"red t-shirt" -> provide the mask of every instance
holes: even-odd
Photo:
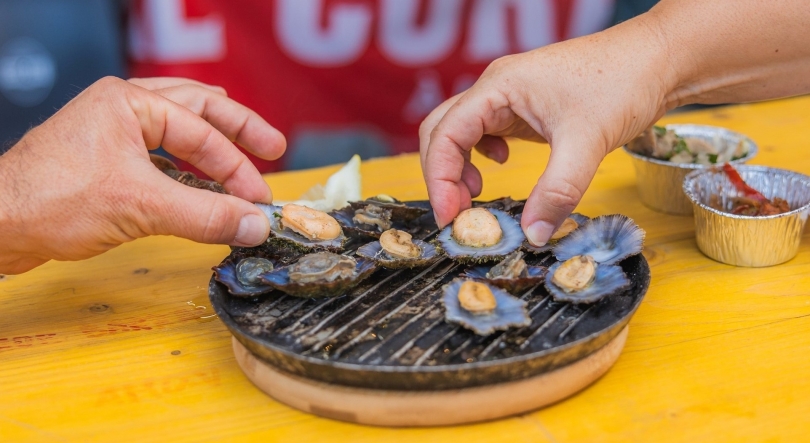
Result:
[[[368,156],[418,151],[417,129],[422,119],[440,102],[470,86],[490,62],[501,55],[529,50],[553,42],[601,30],[609,24],[615,0],[150,0],[133,1],[129,29],[133,76],[182,76],[225,87],[230,97],[250,107],[287,136],[289,148],[283,159],[273,162],[252,158],[263,172],[347,161],[351,151]]]

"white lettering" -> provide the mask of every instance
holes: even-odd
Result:
[[[466,52],[472,62],[487,62],[510,53],[521,52],[547,45],[555,41],[555,29],[553,1],[549,0],[475,0],[470,21],[470,36]],[[513,10],[515,23],[515,33],[517,48],[510,48],[509,39],[509,30],[507,16],[509,8]]]
[[[129,32],[129,50],[134,59],[143,61],[148,60],[166,63],[200,62],[221,60],[225,56],[226,46],[224,28],[224,20],[219,16],[214,14],[201,18],[188,19],[185,15],[185,5],[183,0],[143,0],[143,15],[139,19],[133,15],[130,19]]]
[[[324,8],[322,0],[277,0],[276,26],[280,47],[291,57],[304,64],[320,67],[346,66],[361,56],[369,44],[371,35],[372,12],[368,6],[356,4],[343,4],[332,7],[327,22],[330,27],[324,28],[320,25],[322,12]]]
[[[381,24],[379,32],[381,51],[394,62],[407,66],[414,66],[430,64],[441,61],[451,52],[460,35],[462,0],[432,0],[428,1],[427,20],[423,25],[417,25],[417,16],[421,0],[383,0],[381,4]]]

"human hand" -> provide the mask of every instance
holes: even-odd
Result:
[[[536,245],[542,245],[577,205],[588,187],[601,161],[610,151],[627,142],[662,116],[666,109],[666,96],[677,81],[670,67],[666,49],[652,22],[636,20],[597,34],[502,58],[493,62],[469,90],[452,98],[440,106],[427,117],[420,128],[420,140],[422,167],[437,222],[441,226],[448,224],[460,211],[469,207],[471,198],[480,194],[483,185],[480,173],[470,161],[470,153],[473,146],[486,157],[502,163],[508,159],[508,146],[502,137],[514,137],[541,142],[548,141],[552,148],[549,163],[527,200],[521,223],[529,241]],[[622,44],[613,43],[619,37]]]
[[[286,143],[283,136],[254,112],[228,98],[223,89],[184,79],[164,78],[123,80],[115,78],[104,78],[87,88],[44,123],[30,131],[0,159],[0,273],[22,273],[49,260],[78,260],[97,255],[122,243],[149,235],[175,235],[200,242],[252,246],[262,243],[269,234],[269,222],[253,202],[272,202],[272,193],[253,164],[230,141],[236,142],[261,158],[276,159],[284,152]],[[149,151],[160,146],[176,156],[191,163],[220,183],[231,195],[219,194],[185,186],[164,175],[150,162]]]

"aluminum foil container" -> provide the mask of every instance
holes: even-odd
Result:
[[[713,167],[696,164],[680,164],[645,156],[631,151],[624,145],[624,149],[631,157],[636,171],[639,196],[643,204],[656,211],[677,215],[692,215],[692,203],[681,191],[684,178],[689,173],[696,170],[707,170]],[[730,143],[736,146],[741,140],[748,145],[748,155],[731,163],[736,166],[747,162],[758,153],[758,147],[751,139],[744,135],[724,128],[704,125],[682,124],[672,124],[665,127],[684,137],[691,137],[703,139],[712,143]]]
[[[694,171],[687,175],[683,185],[684,192],[693,204],[698,248],[708,257],[723,263],[739,266],[756,267],[771,266],[788,261],[797,254],[810,207],[810,177],[790,171],[760,166],[736,166],[743,179],[751,186],[770,199],[777,197],[785,199],[793,209],[789,212],[771,216],[745,216],[732,214],[711,208],[709,202],[712,194],[717,194],[724,209],[731,210],[733,203],[731,199],[741,195],[721,170]]]

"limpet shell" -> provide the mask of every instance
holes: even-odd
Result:
[[[241,259],[229,259],[212,268],[216,280],[226,286],[231,294],[240,297],[250,297],[266,293],[272,291],[273,287],[263,282],[259,279],[255,284],[245,284],[244,279],[240,279],[238,275],[238,266],[246,261],[264,260],[269,262],[275,267],[277,262],[271,259],[255,257],[248,257]]]
[[[525,241],[522,248],[527,252],[535,254],[541,254],[549,251],[561,240],[569,235],[569,234],[559,239],[551,239],[544,245],[539,247],[532,245],[528,241]],[[579,229],[591,219],[589,217],[579,213],[573,213],[566,217],[575,221],[580,226],[576,229]]]
[[[476,248],[459,244],[453,237],[452,224],[445,227],[438,235],[437,242],[447,256],[456,261],[467,263],[477,263],[500,260],[508,254],[518,249],[522,244],[525,238],[518,222],[506,212],[495,209],[487,209],[497,220],[503,233],[499,242],[493,246]]]
[[[358,256],[367,258],[386,268],[393,269],[410,268],[423,267],[433,262],[440,256],[439,252],[435,246],[429,243],[419,240],[412,240],[414,244],[420,247],[421,251],[420,257],[411,259],[397,259],[389,256],[383,249],[379,241],[369,243],[359,248],[356,253]]]
[[[553,281],[553,276],[564,262],[558,262],[549,267],[545,282],[545,287],[556,301],[580,304],[593,303],[605,297],[626,289],[631,283],[620,266],[607,264],[597,264],[595,278],[588,286],[583,289],[576,291],[567,291],[557,285]]]
[[[267,242],[279,241],[298,248],[305,251],[324,250],[335,252],[341,251],[348,239],[342,232],[335,239],[329,240],[312,240],[291,230],[282,228],[280,224],[280,220],[282,207],[257,203],[256,205],[263,211],[270,221],[270,236]]]
[[[458,324],[482,336],[489,335],[498,330],[506,330],[513,327],[521,327],[531,325],[531,318],[527,315],[526,302],[510,295],[500,288],[489,286],[496,301],[495,309],[489,313],[473,313],[464,309],[459,301],[458,294],[463,283],[468,280],[456,279],[443,286],[442,302],[445,308],[445,318],[447,322]]]
[[[261,276],[262,281],[269,285],[290,295],[305,298],[315,298],[341,295],[355,286],[373,273],[376,269],[375,263],[371,260],[363,258],[358,258],[356,262],[354,273],[350,278],[340,278],[330,281],[299,282],[295,282],[290,279],[290,268],[295,264],[278,268]]]
[[[630,256],[637,254],[642,251],[645,232],[632,219],[620,214],[615,214],[596,217],[591,220],[559,241],[553,248],[553,255],[562,262],[578,255],[590,255],[598,264],[614,264]]]

